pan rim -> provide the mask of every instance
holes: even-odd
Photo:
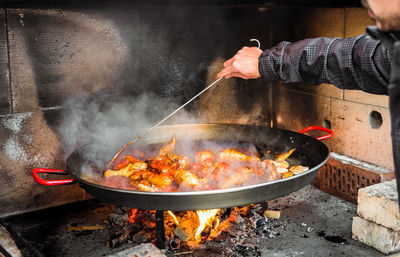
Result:
[[[67,161],[67,167],[69,173],[72,174],[79,184],[97,188],[101,190],[111,190],[115,192],[127,194],[131,194],[145,196],[175,197],[178,196],[193,196],[214,195],[234,193],[238,191],[245,191],[276,184],[282,183],[288,181],[295,180],[314,172],[324,165],[330,157],[330,152],[327,146],[322,142],[311,136],[288,130],[279,128],[275,128],[257,125],[252,125],[229,123],[195,123],[191,124],[178,124],[161,126],[156,129],[165,129],[174,127],[197,126],[207,126],[211,127],[218,126],[238,126],[269,129],[276,130],[286,133],[305,137],[309,140],[319,143],[326,151],[326,155],[324,159],[307,171],[303,173],[287,178],[261,183],[224,189],[206,190],[199,191],[159,192],[152,192],[132,190],[123,189],[115,187],[111,187],[94,183],[84,179],[80,176],[77,176],[74,171],[69,169],[68,160]],[[69,158],[78,151],[75,151],[67,158]]]

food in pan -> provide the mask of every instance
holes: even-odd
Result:
[[[138,160],[134,156],[128,155],[112,169],[107,170],[104,174],[104,178],[119,176],[128,178],[131,185],[134,189],[142,191],[156,192],[194,191],[223,189],[254,184],[286,178],[305,172],[309,169],[307,166],[297,165],[290,166],[286,159],[296,150],[293,149],[278,155],[273,159],[267,158],[260,158],[251,154],[244,153],[237,149],[231,148],[224,149],[218,152],[214,152],[210,150],[205,150],[197,151],[192,161],[189,157],[173,153],[177,141],[174,135],[168,144],[162,147],[156,156],[142,160]]]

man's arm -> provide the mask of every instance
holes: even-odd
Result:
[[[285,82],[298,82],[302,81],[311,84],[331,83],[342,89],[360,89],[370,93],[381,94],[387,94],[387,87],[389,80],[391,66],[390,63],[390,53],[377,41],[366,35],[362,35],[357,37],[344,39],[336,38],[323,38],[307,39],[293,43],[287,42],[283,42],[274,47],[263,52],[259,49],[255,47],[245,47],[224,63],[224,68],[218,73],[217,77],[238,77],[246,79],[253,79],[262,76],[265,80],[270,81],[282,80]]]
[[[344,39],[320,38],[302,40],[294,43],[283,42],[274,47],[263,52],[259,59],[259,70],[262,77],[267,81],[282,80],[285,82],[298,82],[302,81],[311,84],[331,83],[342,89],[360,89],[369,93],[382,94],[387,94],[387,86],[389,82],[390,70],[390,53],[377,41],[366,35],[362,35],[357,37]]]

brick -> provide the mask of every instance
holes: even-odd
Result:
[[[375,223],[361,218],[357,216],[353,217],[352,230],[352,237],[357,240],[378,250],[386,254],[393,253],[400,251],[400,231],[394,231],[383,226],[381,226]]]
[[[398,198],[395,180],[385,182],[363,188],[358,191],[358,203],[357,212],[359,216],[370,221],[374,222],[378,224],[394,230],[400,231],[400,222],[399,215]]]
[[[383,168],[379,167],[344,156],[335,153],[331,153],[331,157],[323,167],[319,171],[316,178],[312,183],[321,190],[330,194],[351,202],[357,203],[358,190],[368,186],[391,180],[395,177],[394,172]]]
[[[332,99],[331,106],[331,127],[335,134],[333,138],[323,141],[329,146],[330,150],[359,160],[367,162],[393,170],[393,161],[391,140],[390,131],[390,114],[388,109],[380,107]],[[383,122],[380,128],[375,129],[370,126],[369,117],[372,111],[377,111],[382,115]]]

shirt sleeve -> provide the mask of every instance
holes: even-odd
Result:
[[[341,38],[318,38],[302,40],[294,43],[286,42],[282,42],[276,46],[263,52],[260,57],[259,62],[259,71],[264,80],[271,81],[282,80],[286,83],[291,82],[304,82],[315,85],[323,83],[330,83],[342,89],[359,89],[370,93],[379,94],[387,94],[390,75],[390,65],[391,59],[390,52],[383,47],[379,42],[365,34],[357,37],[343,39]]]

